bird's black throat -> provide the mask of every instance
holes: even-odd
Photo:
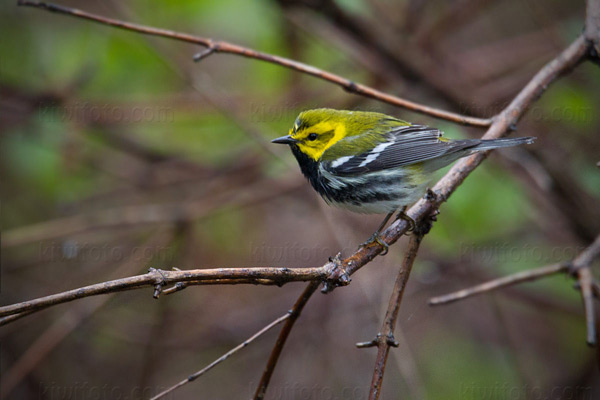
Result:
[[[325,194],[325,188],[322,186],[317,162],[308,156],[299,149],[297,145],[293,144],[290,147],[294,155],[297,160],[301,170],[303,174],[309,181],[315,190],[321,195]]]

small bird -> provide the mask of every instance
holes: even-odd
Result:
[[[377,112],[350,111],[321,108],[300,113],[288,135],[272,140],[273,143],[288,144],[297,161],[303,174],[328,204],[360,213],[388,214],[369,242],[376,241],[384,248],[383,254],[387,253],[387,244],[380,239],[379,234],[392,215],[399,210],[398,218],[407,220],[412,229],[415,225],[414,221],[404,213],[407,206],[415,202],[425,194],[430,179],[435,171],[461,158],[480,151],[533,143],[535,137],[508,138],[489,140],[472,139],[460,140],[451,140],[442,137],[442,132],[434,128],[414,124]]]

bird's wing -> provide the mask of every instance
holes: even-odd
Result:
[[[327,169],[333,173],[341,175],[351,175],[377,171],[418,163],[460,151],[479,144],[478,140],[462,140],[452,141],[441,139],[441,131],[426,126],[414,125],[395,127],[387,133],[385,139],[378,144],[369,151],[356,155],[339,157],[328,162]]]

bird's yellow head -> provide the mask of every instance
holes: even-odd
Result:
[[[303,153],[315,161],[319,159],[326,150],[334,144],[345,137],[347,133],[346,126],[343,119],[338,110],[322,109],[316,109],[303,112],[299,114],[293,126],[289,131],[289,135],[273,140],[274,143],[280,143],[294,145]]]
[[[379,113],[372,112],[350,111],[321,108],[302,112],[297,118],[288,135],[271,141],[275,143],[288,144],[295,148],[313,161],[318,161],[326,151],[341,140],[349,136],[357,136],[369,131],[374,131],[377,127],[389,124],[381,121],[396,121],[403,124],[407,123]],[[368,151],[368,142],[363,145]]]

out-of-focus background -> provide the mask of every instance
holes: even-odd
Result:
[[[346,256],[371,235],[382,217],[357,215],[327,207],[306,183],[288,149],[268,143],[286,133],[300,111],[317,107],[374,110],[443,129],[449,138],[476,137],[483,133],[343,92],[332,84],[273,65],[230,55],[214,54],[196,65],[191,58],[201,47],[142,35],[29,8],[18,8],[11,0],[0,5],[0,174],[2,181],[2,258],[0,302],[4,305],[146,271],[149,267],[190,269],[223,266],[319,266],[339,251]],[[534,146],[499,151],[474,172],[444,206],[430,234],[425,238],[399,315],[398,349],[393,349],[383,385],[382,399],[597,399],[600,386],[594,351],[586,346],[581,298],[570,280],[561,275],[439,308],[428,307],[427,299],[513,272],[571,259],[600,232],[600,135],[600,73],[596,65],[587,62],[553,85],[525,116],[514,135],[539,137]],[[299,60],[399,96],[452,111],[486,117],[499,112],[536,72],[582,32],[585,2],[565,0],[473,0],[201,1],[175,1],[98,1],[61,3],[111,17],[228,41]],[[1,392],[5,399],[146,398],[198,370],[288,310],[305,284],[290,284],[283,287],[235,286],[193,287],[155,302],[150,289],[85,299],[52,308],[0,328]],[[371,339],[378,332],[407,241],[402,240],[354,276],[350,286],[312,298],[289,339],[267,395],[273,399],[363,399],[367,395],[376,351],[355,349],[354,343]],[[249,399],[254,390],[277,334],[276,329],[171,398]]]

